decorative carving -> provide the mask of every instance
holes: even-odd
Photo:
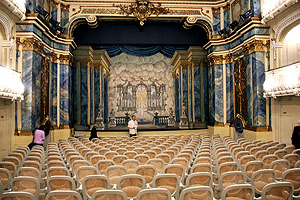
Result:
[[[171,106],[170,108],[168,122],[168,126],[170,127],[174,127],[175,125],[175,119],[174,112]]]
[[[268,40],[254,40],[250,42],[245,45],[244,45],[243,50],[247,55],[248,53],[248,55],[253,53],[254,52],[269,51],[270,45],[270,41]],[[266,50],[265,48],[266,46]]]
[[[81,11],[82,14],[111,14],[109,15],[123,14],[121,13],[123,12],[118,9],[99,8],[82,8],[82,10],[78,10],[80,11],[75,13],[71,16],[78,14]],[[170,9],[168,13],[161,13],[160,15],[197,15],[203,15],[209,18],[210,18],[210,16],[202,12],[202,8],[198,9],[200,10],[193,9],[189,10],[175,9]]]
[[[109,120],[109,125],[108,123],[109,128],[114,127],[116,127],[116,123],[115,112],[113,108],[110,113]]]
[[[212,13],[215,14],[220,14],[220,8],[216,8],[212,7]]]
[[[145,21],[153,14],[154,14],[157,16],[159,16],[161,14],[165,14],[169,12],[169,9],[163,8],[159,2],[157,7],[152,3],[151,3],[147,0],[138,0],[135,2],[128,6],[123,5],[119,5],[116,7],[120,8],[121,12],[124,14],[128,15],[132,14],[140,21],[140,25],[143,26]]]
[[[97,116],[96,120],[97,130],[104,130],[104,126],[103,113],[103,105],[101,104],[99,104],[99,107]]]
[[[233,54],[227,54],[225,57],[225,64],[228,64],[233,62]]]
[[[230,9],[230,4],[227,4],[227,5],[223,7],[224,12]]]
[[[246,89],[247,81],[246,64],[245,57],[240,58],[234,62],[234,74],[233,72],[234,80],[234,87],[235,93],[234,91],[235,96],[234,101],[235,99],[235,115],[240,114],[247,122],[248,117],[247,98],[247,93]]]
[[[38,53],[39,54],[41,54],[43,52],[44,48],[44,46],[41,41],[35,38],[17,38],[17,45],[21,44],[23,45],[23,49],[21,50],[27,50],[32,51],[32,50]],[[18,49],[18,46],[17,47]]]
[[[221,55],[219,56],[214,56],[207,58],[208,66],[217,65],[223,64],[223,59],[225,58]]]
[[[92,15],[88,16],[87,20],[89,27],[94,28],[96,28],[98,25],[98,20],[96,16],[95,15]]]
[[[275,41],[278,42],[279,42],[280,37],[282,33],[284,30],[285,29],[290,25],[296,21],[300,20],[300,12],[297,12],[297,13],[291,16],[287,19],[285,20],[281,23],[280,24],[275,30]]]
[[[182,108],[182,112],[180,118],[179,128],[182,129],[188,129],[188,120],[186,114],[186,107],[183,103]]]
[[[6,38],[7,36],[7,40],[10,39],[11,35],[12,24],[10,22],[8,18],[7,20],[7,18],[4,14],[3,15],[1,11],[0,13],[0,20],[1,24],[3,24],[5,28],[6,34],[7,32]]]
[[[43,60],[41,68],[41,121],[43,121],[47,118],[46,117],[50,115],[50,78],[49,80],[50,74],[50,61],[47,57],[43,57]]]
[[[68,54],[70,55],[60,55],[59,60],[60,58],[60,64],[71,65],[72,65],[73,59],[72,55]]]
[[[70,5],[61,4],[61,10],[65,11],[69,11]]]

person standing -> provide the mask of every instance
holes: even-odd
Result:
[[[90,142],[93,138],[98,138],[97,133],[97,129],[96,125],[94,125],[91,131],[91,134],[89,138]]]
[[[300,149],[300,119],[298,122],[298,125],[294,127],[294,128],[291,140],[292,140],[292,144],[294,145],[295,149]]]
[[[45,126],[43,125],[42,124],[39,128],[34,131],[34,137],[33,146],[38,145],[43,146],[43,145],[45,138],[45,131],[44,133]]]
[[[131,120],[128,122],[129,134],[130,137],[137,136],[137,133],[138,123],[136,119],[136,117],[137,116],[133,115]]]

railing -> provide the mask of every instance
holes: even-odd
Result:
[[[116,121],[116,126],[128,126],[129,117],[125,117],[127,116],[123,117],[115,117]]]
[[[154,124],[157,125],[168,125],[168,120],[169,116],[154,116]]]

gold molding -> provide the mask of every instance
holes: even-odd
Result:
[[[71,65],[72,65],[73,61],[73,56],[69,54],[70,55],[60,55],[59,60],[60,58],[60,64]]]
[[[227,54],[225,57],[225,64],[233,63],[233,54]]]
[[[223,64],[223,60],[226,59],[221,55],[219,56],[214,56],[207,58],[208,66],[216,65],[220,65]]]
[[[243,46],[243,51],[248,55],[252,54],[254,52],[265,52],[265,51],[269,52],[270,50],[270,40],[254,40],[248,43]]]
[[[16,41],[17,45],[17,49],[19,49],[19,45],[22,44],[22,50],[25,51],[34,51],[39,54],[43,54],[42,53],[44,49],[44,46],[42,42],[39,40],[35,38],[23,38],[17,37]]]
[[[220,8],[219,7],[217,8],[212,7],[212,13],[215,14],[220,14]]]
[[[61,10],[65,11],[69,11],[70,5],[61,4]]]

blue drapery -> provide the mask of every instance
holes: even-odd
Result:
[[[105,46],[95,46],[94,49],[97,50],[106,50],[109,56],[112,57],[119,55],[122,53],[125,53],[134,56],[142,57],[151,56],[159,52],[163,54],[165,56],[169,58],[172,58],[176,50],[186,50],[190,47],[186,46],[164,46],[160,45],[150,46],[141,45],[137,46],[129,45],[109,45]]]

